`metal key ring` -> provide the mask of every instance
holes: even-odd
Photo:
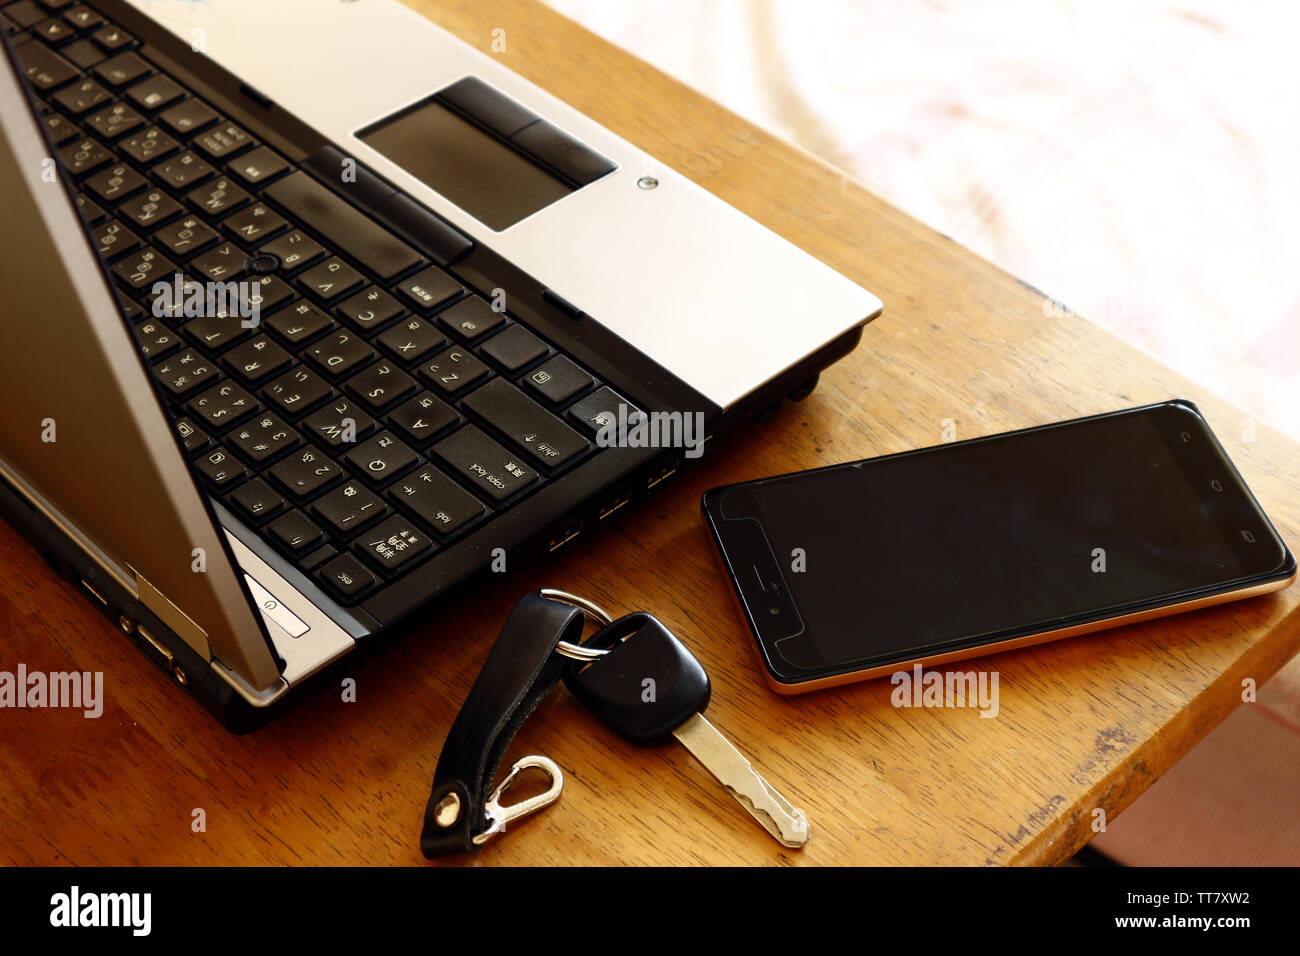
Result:
[[[594,616],[603,627],[613,622],[612,618],[603,608],[584,598],[556,589],[544,588],[539,590],[539,596],[575,606]],[[591,648],[559,640],[554,650],[563,656],[580,661],[593,661],[609,653],[608,649]]]

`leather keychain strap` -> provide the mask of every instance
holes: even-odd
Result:
[[[486,813],[496,772],[514,736],[531,713],[562,677],[568,660],[553,651],[561,640],[580,644],[586,618],[581,609],[529,593],[513,609],[450,730],[437,765],[421,837],[421,848],[426,858],[477,851],[484,834],[500,825]]]

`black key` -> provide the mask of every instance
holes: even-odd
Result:
[[[144,177],[125,164],[116,164],[92,175],[84,183],[84,187],[105,203],[112,204],[124,199],[148,185]]]
[[[463,339],[472,343],[505,326],[508,320],[504,312],[496,312],[482,299],[475,297],[469,297],[441,312],[437,320],[446,328],[451,330]]]
[[[230,370],[248,383],[257,384],[283,370],[292,360],[290,355],[267,335],[261,334],[226,352],[222,360]]]
[[[93,79],[85,78],[65,87],[54,95],[54,100],[66,112],[74,116],[79,116],[111,100],[111,94]]]
[[[389,360],[381,360],[370,365],[347,381],[346,386],[359,400],[373,411],[378,412],[415,393],[418,389],[416,382],[395,363]]]
[[[133,330],[142,353],[148,359],[155,359],[167,354],[181,344],[180,337],[167,326],[157,319],[151,318],[135,326]]]
[[[92,233],[92,243],[99,252],[102,258],[111,259],[139,247],[141,243],[137,236],[115,219],[110,219],[93,228]]]
[[[32,0],[20,0],[18,2],[7,5],[3,9],[4,14],[20,27],[25,28],[30,27],[44,19],[47,15],[46,11],[42,9]]]
[[[324,525],[341,537],[349,537],[370,523],[388,514],[390,509],[382,500],[358,481],[349,481],[317,499],[313,504],[311,510]]]
[[[263,275],[256,278],[254,284],[254,296],[252,300],[259,310],[259,316],[266,315],[280,308],[293,299],[294,293],[291,287],[282,279],[275,275]]]
[[[217,233],[196,216],[186,216],[154,232],[150,240],[178,259],[185,259],[215,243],[219,237]],[[167,216],[182,208],[168,197],[163,197],[174,209],[164,210]],[[139,216],[135,221],[139,223]]]
[[[324,539],[324,533],[300,511],[292,510],[268,524],[267,529],[276,541],[291,553],[300,554],[312,548]]]
[[[49,90],[61,85],[78,76],[76,68],[65,59],[40,42],[30,40],[15,48],[27,79],[37,89],[43,91]]]
[[[260,478],[254,477],[231,494],[228,499],[234,505],[237,512],[247,520],[256,525],[278,514],[287,507],[287,501]]]
[[[465,291],[461,283],[442,270],[431,266],[400,283],[397,288],[403,297],[414,308],[423,313],[427,314],[462,295]]]
[[[40,22],[33,26],[31,31],[33,35],[53,45],[75,36],[75,30],[68,24],[61,20],[51,18]]]
[[[83,194],[78,193],[75,198],[77,209],[83,220],[88,225],[95,225],[105,218],[107,214],[101,207]]]
[[[152,175],[164,185],[175,190],[181,190],[206,178],[213,173],[213,168],[189,149],[177,155],[161,161],[152,168]]]
[[[322,301],[331,302],[358,288],[364,281],[363,276],[336,256],[311,268],[299,276],[297,280],[300,286]]]
[[[281,216],[262,203],[256,203],[231,214],[224,219],[222,225],[227,232],[239,241],[252,244],[260,242],[273,236],[286,228],[288,224]]]
[[[79,176],[89,172],[111,161],[114,156],[92,139],[86,138],[70,144],[59,151],[59,160],[71,175]]]
[[[401,405],[388,416],[388,421],[404,439],[418,447],[425,444],[462,422],[460,414],[453,408],[428,392],[423,392]]]
[[[309,341],[326,331],[335,327],[336,323],[330,318],[306,302],[300,302],[266,320],[266,324],[288,343],[296,345]]]
[[[247,148],[257,144],[257,140],[240,127],[226,121],[196,137],[192,142],[193,147],[211,160],[223,160]]]
[[[184,278],[178,290],[176,283],[176,277],[173,275],[162,280],[163,284],[156,289],[152,287],[147,291],[145,302],[149,314],[164,321],[176,329],[188,318],[199,315],[206,310],[207,294],[204,286],[192,279]]]
[[[149,74],[152,70],[148,63],[133,52],[127,51],[118,54],[96,65],[91,72],[105,83],[116,88],[121,88]]]
[[[158,281],[170,281],[176,270],[176,266],[150,246],[145,246],[112,266],[113,273],[135,290]]]
[[[369,433],[375,426],[375,420],[349,400],[339,399],[306,417],[300,424],[311,437],[325,441],[331,447],[338,448],[346,444],[352,444]]]
[[[287,457],[271,468],[270,473],[290,494],[300,499],[308,497],[332,483],[342,475],[341,467],[314,446],[308,445],[290,453]]]
[[[96,11],[84,4],[78,4],[64,13],[65,21],[80,30],[88,30],[98,26],[104,22],[102,16]]]
[[[190,263],[190,268],[206,280],[227,282],[242,276],[248,258],[246,253],[233,243],[226,242],[200,255]]]
[[[333,545],[325,544],[304,556],[297,559],[297,564],[305,570],[310,571],[318,567],[338,554],[338,550]]]
[[[524,377],[521,382],[525,387],[555,405],[563,404],[589,388],[595,383],[595,379],[565,356],[557,355]]]
[[[155,228],[183,211],[183,207],[166,193],[160,189],[152,189],[135,196],[119,205],[117,211],[118,216],[128,221],[134,226],[143,230]],[[168,245],[165,241],[158,245]],[[173,248],[171,252],[180,252]]]
[[[152,112],[163,108],[184,96],[184,89],[169,77],[159,74],[134,85],[126,93],[126,98],[142,109]]]
[[[521,325],[515,324],[487,340],[480,348],[481,353],[493,359],[508,372],[513,374],[532,364],[541,358],[550,354],[551,350],[546,344]]]
[[[175,133],[185,136],[203,129],[220,118],[218,113],[201,100],[192,97],[167,109],[159,115],[159,121]]]
[[[304,414],[335,394],[329,383],[315,373],[303,366],[298,366],[275,379],[264,390],[263,394],[286,413],[295,417]]]
[[[118,302],[123,314],[130,323],[134,323],[144,318],[145,314],[144,310],[134,302],[124,298],[119,293]]]
[[[262,146],[244,154],[237,159],[227,164],[228,170],[245,184],[254,187],[259,187],[280,175],[290,168],[288,162],[276,152],[267,147]]]
[[[432,447],[431,454],[443,461],[451,472],[459,475],[494,501],[501,502],[532,484],[539,477],[536,471],[521,464],[521,459],[493,441],[474,425],[466,425]]]
[[[644,413],[610,388],[603,387],[570,407],[567,415],[582,428],[589,436],[594,437],[604,428],[617,425],[620,419],[620,406],[624,407],[623,420],[628,424],[634,424]]]
[[[264,195],[286,209],[312,231],[324,237],[326,241],[353,257],[386,281],[419,264],[423,260],[417,252],[371,219],[301,171],[295,171],[267,187]]]
[[[187,201],[202,213],[212,216],[225,213],[238,208],[250,199],[250,194],[226,177],[221,177],[205,184],[189,192],[186,196]]]
[[[408,363],[418,361],[435,350],[447,345],[447,340],[444,335],[425,320],[412,316],[399,323],[379,336],[378,341],[389,353],[399,360]]]
[[[340,331],[329,334],[306,350],[306,357],[332,378],[339,379],[375,356],[375,351],[365,339],[350,331]]]
[[[94,42],[107,51],[116,51],[134,44],[135,40],[130,34],[115,25],[106,25],[92,35]]]
[[[114,139],[145,125],[145,119],[135,109],[118,101],[82,120],[88,128],[105,139]]]
[[[361,330],[367,332],[381,328],[404,313],[403,307],[389,294],[376,286],[371,286],[343,302],[337,309],[339,314]]]
[[[51,113],[45,117],[45,123],[55,146],[61,146],[66,143],[81,136],[81,130],[65,117],[58,113]]]
[[[83,38],[66,45],[60,49],[61,55],[80,69],[88,69],[105,59],[105,55],[101,49],[90,40]]]
[[[489,374],[489,370],[483,362],[466,349],[459,347],[453,347],[440,353],[419,368],[418,374],[441,394],[451,395],[475,383]]]
[[[182,417],[176,421],[176,427],[184,448],[187,453],[192,455],[205,450],[213,443],[211,438],[194,424],[188,417]]]
[[[410,520],[404,517],[392,517],[360,535],[352,543],[353,548],[385,573],[391,574],[410,566],[432,547],[432,542],[423,531],[414,527]]]
[[[345,602],[350,602],[371,588],[376,582],[375,576],[350,554],[342,554],[327,563],[316,572],[316,577]]]
[[[141,164],[147,164],[171,153],[179,147],[178,141],[158,127],[154,126],[127,137],[117,144],[117,148],[131,159]]]
[[[222,431],[249,414],[258,410],[261,406],[252,395],[236,383],[225,381],[202,393],[189,401],[186,407],[195,418],[210,431]]]
[[[244,465],[225,449],[218,446],[195,459],[195,466],[213,487],[220,489],[232,488],[247,476],[248,472]]]
[[[255,464],[259,464],[269,461],[298,444],[300,435],[273,413],[261,413],[231,431],[226,440],[236,451]]]
[[[389,500],[412,513],[427,527],[444,540],[450,537],[487,512],[486,506],[435,467],[426,465],[394,484],[386,493]]]
[[[502,378],[494,378],[465,398],[464,407],[480,417],[509,440],[513,446],[527,454],[533,461],[547,468],[559,467],[579,456],[589,448],[588,441],[559,419]]]
[[[300,231],[294,230],[265,243],[258,251],[276,256],[280,261],[282,271],[289,275],[325,256],[326,252],[321,245]]]
[[[375,484],[384,484],[419,462],[419,456],[386,429],[347,452],[344,457],[368,480]]]

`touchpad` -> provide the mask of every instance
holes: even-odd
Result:
[[[478,78],[467,77],[424,100],[357,133],[357,137],[493,230],[502,230],[614,170],[615,164]]]

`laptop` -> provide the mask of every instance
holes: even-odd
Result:
[[[0,402],[0,511],[165,674],[235,732],[257,727],[302,685],[377,635],[398,629],[423,607],[471,591],[482,572],[584,545],[583,533],[624,514],[735,427],[813,389],[819,372],[855,348],[880,300],[558,99],[394,0],[19,0],[0,4],[7,62],[0,65],[0,180],[7,225],[0,235]]]

